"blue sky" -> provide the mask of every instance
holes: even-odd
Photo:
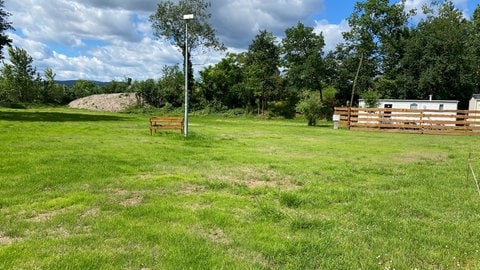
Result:
[[[41,75],[46,68],[51,68],[56,74],[56,79],[62,80],[75,79],[84,79],[104,81],[116,80],[121,81],[129,77],[138,80],[160,77],[162,68],[166,65],[182,64],[182,57],[177,49],[171,46],[168,41],[158,39],[153,36],[148,18],[155,10],[157,1],[144,0],[5,0],[5,9],[13,14],[11,18],[16,31],[10,33],[15,46],[24,48],[34,59],[34,63]],[[348,30],[346,19],[353,11],[356,0],[298,0],[294,1],[276,0],[263,1],[253,0],[211,0],[212,25],[217,31],[217,36],[228,48],[229,53],[245,51],[259,30],[268,30],[281,38],[285,29],[294,26],[300,21],[307,25],[314,27],[316,32],[322,32],[326,41],[326,51],[333,49],[342,39],[341,33]],[[208,65],[216,64],[224,56],[225,52],[194,53],[192,60],[197,71]],[[453,0],[456,5],[466,16],[470,16],[479,0]],[[410,8],[419,7],[429,0],[407,0],[407,4]]]
[[[325,0],[324,3],[325,7],[324,11],[320,12],[319,17],[327,19],[331,23],[338,24],[352,14],[354,6],[357,1],[353,0]]]

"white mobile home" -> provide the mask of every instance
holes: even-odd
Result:
[[[480,110],[480,94],[474,94],[470,100],[469,103],[469,110],[471,110],[475,111]]]
[[[473,95],[469,102],[469,111],[480,111],[480,94],[473,94]],[[468,115],[470,116],[469,121],[472,122],[470,125],[476,127],[480,126],[480,114],[479,114],[476,112],[472,112]]]
[[[402,125],[415,123],[418,124],[427,122],[433,125],[442,124],[440,125],[455,126],[454,122],[456,121],[456,112],[450,112],[457,110],[459,101],[455,100],[432,100],[431,98],[428,100],[413,100],[391,99],[379,99],[378,106],[377,108],[388,109],[385,111],[383,110],[379,111],[373,110],[366,116],[359,117],[359,123],[365,122],[370,123],[376,120],[384,124],[401,123]],[[424,110],[429,112],[426,114],[421,113],[415,116],[416,113],[409,113],[408,110],[417,110],[417,113]],[[365,101],[360,98],[359,103],[359,108],[365,108]],[[453,122],[451,124],[447,122]]]
[[[404,109],[427,110],[457,110],[458,106],[458,100],[431,100],[433,99],[425,100],[413,100],[391,99],[379,99],[379,104],[378,108],[385,108]],[[359,101],[359,108],[365,108],[365,102],[362,98]]]

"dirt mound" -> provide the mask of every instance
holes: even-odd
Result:
[[[117,93],[113,94],[98,94],[89,96],[75,100],[69,103],[68,107],[74,108],[92,110],[99,111],[118,112],[124,110],[137,104],[137,99],[135,93]]]

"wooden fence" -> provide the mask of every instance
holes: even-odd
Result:
[[[422,110],[404,109],[382,108],[363,108],[341,107],[335,107],[335,114],[339,120],[339,127],[343,128],[359,130],[372,130],[413,133],[430,134],[451,134],[474,135],[480,135],[480,111],[458,110]]]

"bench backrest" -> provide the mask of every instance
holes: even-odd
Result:
[[[150,120],[151,123],[157,123],[155,122],[162,123],[162,122],[164,123],[168,122],[169,123],[176,123],[183,124],[184,120],[184,118],[182,117],[151,117]]]

